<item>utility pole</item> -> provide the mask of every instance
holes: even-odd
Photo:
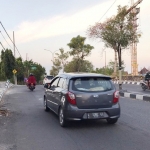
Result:
[[[117,52],[118,51],[114,50],[115,51],[114,62],[114,75],[116,78],[117,72]]]
[[[13,32],[13,40],[14,52],[14,58],[15,56],[15,42],[14,31]]]
[[[5,50],[5,49],[2,43],[0,41],[1,47],[2,45],[4,52]]]
[[[105,75],[106,73],[106,49],[105,51]]]
[[[13,40],[14,52],[14,58],[16,58],[15,55],[15,43],[14,30],[13,32]],[[17,75],[15,73],[14,76],[15,85],[17,85]]]
[[[105,70],[106,68],[106,50],[105,52]]]

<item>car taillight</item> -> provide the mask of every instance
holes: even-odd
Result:
[[[120,97],[119,92],[120,91],[115,91],[113,97],[113,103],[117,103],[119,100],[119,95]]]
[[[68,100],[70,104],[75,105],[76,105],[76,101],[75,96],[73,93],[69,92],[67,94],[67,100]]]

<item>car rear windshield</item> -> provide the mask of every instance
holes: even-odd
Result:
[[[46,78],[51,80],[52,78],[53,80],[53,76],[47,76]]]
[[[73,78],[72,81],[72,90],[77,91],[93,92],[108,91],[112,90],[113,88],[112,84],[109,78],[95,77],[81,77],[77,78]]]

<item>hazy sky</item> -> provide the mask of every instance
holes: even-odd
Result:
[[[124,6],[125,5],[131,5],[131,0],[116,0],[115,4],[111,8],[106,14],[102,19],[102,17],[115,0],[12,0],[1,0],[0,11],[0,20],[11,37],[13,37],[13,30],[15,34],[15,39],[16,45],[23,59],[25,60],[27,55],[28,60],[32,59],[35,62],[39,63],[46,68],[47,74],[51,68],[52,64],[52,54],[48,51],[43,50],[45,49],[50,50],[53,52],[63,47],[65,51],[69,51],[69,47],[67,45],[73,37],[75,37],[78,35],[82,36],[87,37],[86,32],[89,26],[94,24],[99,21],[103,22],[107,18],[111,17],[111,16],[116,14],[118,5]],[[138,17],[139,30],[143,33],[138,44],[137,55],[139,65],[138,70],[144,67],[150,68],[150,57],[149,53],[150,45],[150,0],[143,0],[143,2],[139,5],[140,9],[140,13]],[[94,49],[91,54],[87,59],[92,62],[95,68],[103,67],[105,64],[105,53],[103,52],[104,44],[98,40],[94,40],[87,38],[85,43],[94,46]],[[124,61],[126,66],[125,70],[130,72],[131,68],[131,58],[130,49],[124,51],[122,57]],[[1,25],[0,26],[0,30],[7,40],[9,46],[4,39],[0,33],[0,40],[5,48],[13,49],[13,46],[11,42],[7,37]],[[106,60],[107,64],[110,60],[114,60],[114,54],[112,49],[106,49]],[[17,58],[19,55],[16,51]],[[138,0],[134,0],[135,3]],[[2,49],[0,46],[0,50]]]

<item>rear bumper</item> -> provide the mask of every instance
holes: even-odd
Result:
[[[120,116],[120,106],[119,104],[115,104],[117,105],[113,105],[111,108],[107,108],[91,109],[80,109],[75,106],[70,106],[69,109],[64,109],[64,116],[66,120],[89,120],[88,115],[88,113],[94,113],[101,112],[105,112],[106,115],[102,116],[104,117],[98,118],[93,118],[96,119],[100,119],[115,118],[119,118]]]

